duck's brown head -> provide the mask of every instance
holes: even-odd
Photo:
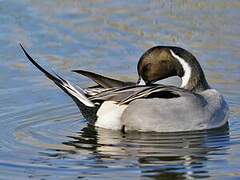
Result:
[[[151,48],[144,53],[139,60],[137,68],[139,77],[138,83],[142,80],[148,85],[160,80],[173,76],[178,76],[182,79],[182,83],[181,87],[187,89],[195,91],[202,90],[209,88],[203,72],[200,65],[196,59],[191,53],[184,49],[179,47],[163,46],[158,46]]]
[[[162,79],[177,75],[181,77],[182,77],[184,73],[183,69],[181,65],[172,55],[169,48],[161,48],[158,46],[150,49],[143,54],[140,59],[138,63],[138,70],[139,80],[143,79],[144,80],[146,84],[150,84]]]

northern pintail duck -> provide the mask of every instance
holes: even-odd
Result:
[[[89,123],[98,127],[115,130],[129,131],[133,130],[146,132],[148,131],[165,132],[188,131],[208,129],[220,127],[227,123],[228,106],[223,97],[220,93],[210,87],[206,79],[203,71],[200,65],[194,56],[186,50],[179,47],[161,46],[154,47],[146,51],[139,60],[137,68],[139,77],[137,83],[131,82],[125,82],[106,77],[92,72],[81,70],[75,70],[73,71],[91,79],[97,83],[97,85],[83,89],[70,83],[55,73],[51,74],[34,61],[22,46],[21,46],[28,59],[41,71],[59,87],[71,97],[78,106],[83,115]],[[157,81],[172,76],[178,76],[182,79],[182,83],[180,87],[162,85],[160,84],[153,84]]]

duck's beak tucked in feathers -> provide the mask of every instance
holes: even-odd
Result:
[[[182,83],[181,88],[193,91],[200,91],[208,89],[209,87],[202,69],[200,65],[196,59],[191,53],[186,50],[179,47],[163,46],[157,46],[152,48],[151,48],[144,53],[140,59],[137,67],[139,78],[140,79],[142,78],[145,82],[148,85],[160,80],[173,76],[178,76],[182,79]]]
[[[161,80],[172,76],[176,76],[177,75],[181,77],[183,74],[183,70],[181,66],[170,53],[169,49],[163,48],[151,48],[145,53],[143,55],[140,59],[138,65],[138,71],[139,77],[142,77],[146,84],[151,84],[159,80]]]

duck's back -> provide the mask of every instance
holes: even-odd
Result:
[[[186,93],[179,97],[169,98],[167,99],[163,98],[159,98],[139,99],[131,102],[124,112],[122,116],[122,122],[125,126],[125,130],[149,131],[166,132],[187,131],[207,129],[216,128],[224,125],[227,121],[228,107],[224,99],[216,90],[212,89],[208,89],[198,94]]]

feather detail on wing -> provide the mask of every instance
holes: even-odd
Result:
[[[132,82],[125,82],[118,80],[107,77],[91,72],[83,70],[73,70],[73,72],[75,72],[87,77],[91,79],[99,85],[104,88],[106,88],[121,87],[125,86],[136,85],[136,83]]]
[[[112,88],[95,95],[89,98],[93,101],[115,101],[117,105],[118,104],[120,105],[127,104],[134,100],[138,99],[147,98],[160,98],[164,99],[177,98],[181,96],[189,93],[188,91],[177,87],[172,86],[158,85],[153,85],[149,86],[130,86],[118,88]]]

